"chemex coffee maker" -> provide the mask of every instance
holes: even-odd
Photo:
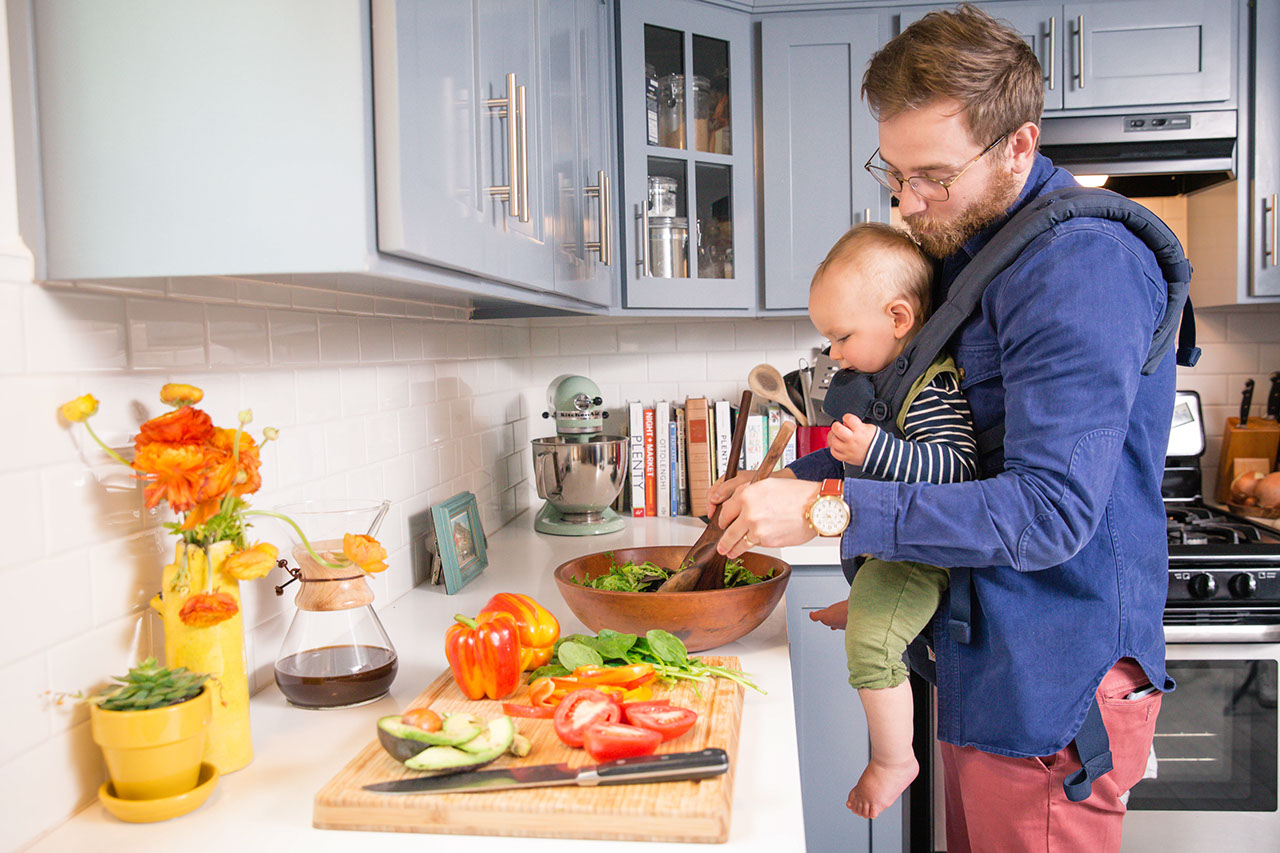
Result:
[[[534,529],[544,533],[577,536],[616,532],[624,527],[624,519],[610,507],[623,487],[627,471],[627,438],[604,434],[604,421],[608,416],[598,386],[584,376],[565,374],[553,379],[547,390],[547,409],[542,417],[554,419],[557,434],[552,437],[532,439],[534,473],[538,496],[547,502],[535,516]]]

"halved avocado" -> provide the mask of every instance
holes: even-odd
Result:
[[[404,762],[432,746],[455,746],[476,738],[483,731],[481,721],[474,714],[464,713],[445,714],[440,731],[431,732],[402,723],[400,715],[384,716],[377,721],[378,734],[381,745],[398,761]]]
[[[514,725],[509,717],[503,716],[490,720],[486,732],[458,746],[431,746],[405,761],[405,766],[411,769],[442,774],[475,769],[487,764],[504,754],[511,748],[516,736]]]

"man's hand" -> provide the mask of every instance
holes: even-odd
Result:
[[[814,481],[798,480],[788,471],[782,471],[758,482],[738,486],[731,496],[724,500],[720,512],[719,522],[724,532],[717,546],[718,552],[732,559],[758,546],[777,547],[802,544],[817,534],[808,524],[805,515],[808,508],[817,496],[820,484]]]
[[[878,428],[873,425],[865,423],[852,414],[846,414],[840,422],[833,423],[828,437],[828,445],[837,460],[861,466],[864,462],[870,446],[876,435]]]

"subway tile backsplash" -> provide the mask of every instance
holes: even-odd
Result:
[[[39,809],[5,810],[6,835],[20,844],[39,835],[91,800],[103,774],[83,711],[43,708],[42,691],[92,689],[102,677],[163,648],[161,627],[146,607],[174,545],[158,514],[145,511],[140,489],[81,433],[58,423],[57,406],[84,392],[103,401],[94,425],[108,445],[127,448],[140,421],[164,411],[156,395],[165,381],[188,381],[205,389],[204,407],[218,424],[232,424],[241,408],[254,410],[253,432],[275,425],[282,435],[263,452],[263,487],[252,503],[265,508],[311,497],[388,497],[393,506],[379,534],[390,552],[390,569],[373,580],[377,603],[383,607],[424,578],[411,564],[410,519],[461,490],[476,492],[485,529],[492,532],[539,502],[531,479],[529,439],[554,432],[543,417],[547,384],[560,373],[580,373],[594,380],[617,418],[628,400],[682,399],[696,394],[737,399],[752,365],[768,361],[786,373],[823,343],[805,318],[747,320],[590,318],[468,322],[456,306],[389,300],[253,280],[210,279],[63,285],[0,282],[0,394],[10,413],[0,424],[0,441],[12,451],[0,459],[0,482],[7,536],[0,577],[16,606],[0,624],[0,699],[10,723],[0,741],[0,803],[39,802]],[[1251,376],[1262,389],[1271,370],[1280,370],[1280,312],[1267,308],[1199,312],[1202,364],[1180,375],[1179,386],[1201,392],[1209,431],[1205,482],[1212,482],[1223,421],[1238,410],[1239,388]],[[249,662],[255,689],[271,683],[272,665],[292,613],[292,593],[277,598],[270,588],[285,578],[242,584]],[[259,534],[284,542],[264,525]]]

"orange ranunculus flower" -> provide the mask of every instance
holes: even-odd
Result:
[[[62,415],[68,422],[83,422],[98,411],[99,401],[91,395],[85,394],[63,405],[60,409]]]
[[[223,592],[214,593],[198,593],[187,599],[179,613],[180,621],[191,627],[210,627],[234,617],[240,610],[236,601],[230,594]]]
[[[234,458],[236,429],[215,428],[209,442],[211,446],[219,455],[215,469],[210,472],[211,483],[209,487],[211,493],[220,495],[229,491],[237,497],[257,491],[261,485],[259,448],[252,436],[244,432],[240,433],[238,452]]]
[[[160,400],[167,404],[181,406],[193,405],[200,402],[203,397],[203,391],[194,385],[175,383],[168,383],[162,386],[160,393]]]
[[[142,472],[141,478],[147,482],[144,494],[147,508],[154,508],[163,500],[167,500],[174,512],[185,512],[205,499],[202,490],[206,477],[207,453],[198,445],[174,445],[150,443],[140,446],[133,462],[134,468]]]
[[[233,554],[225,560],[224,567],[225,571],[237,579],[243,581],[254,580],[265,576],[271,569],[275,567],[278,556],[278,549],[269,543],[258,543],[250,548]]]
[[[188,511],[180,527],[185,530],[191,530],[207,521],[220,512],[221,508],[221,497],[214,497],[209,499],[201,500]]]
[[[185,406],[151,419],[142,424],[135,439],[135,449],[141,451],[144,446],[153,443],[176,444],[197,444],[207,441],[212,437],[214,429],[211,418],[205,412],[190,406]]]
[[[387,568],[385,561],[387,555],[385,550],[377,540],[368,535],[346,533],[343,538],[343,553],[363,570],[370,573],[381,572]]]

